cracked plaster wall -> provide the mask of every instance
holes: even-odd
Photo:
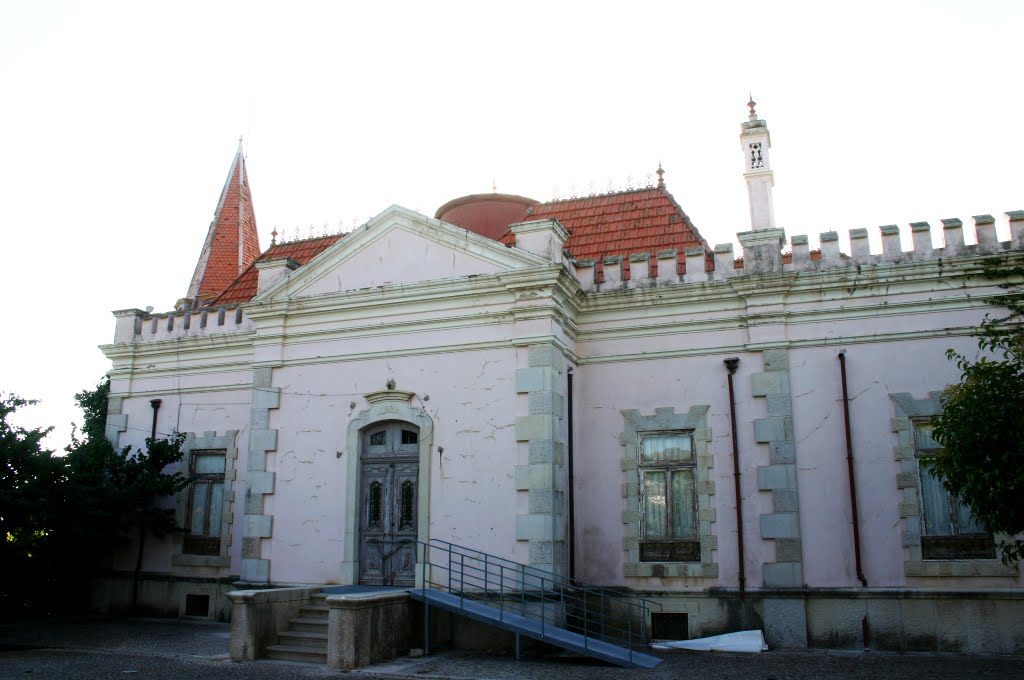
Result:
[[[394,378],[397,389],[416,392],[411,405],[422,409],[434,422],[432,451],[430,457],[430,535],[511,558],[515,541],[515,431],[514,349],[495,351],[454,352],[440,357],[406,357],[275,369],[275,383],[281,386],[281,405],[273,418],[279,434],[276,462],[277,482],[273,502],[275,528],[272,543],[275,583],[334,583],[344,578],[340,571],[345,555],[345,513],[348,457],[359,452],[346,450],[348,420],[368,407],[363,395],[383,389],[388,378]]]
[[[692,405],[708,405],[706,425],[712,437],[707,449],[715,459],[709,473],[715,494],[709,496],[714,512],[712,532],[716,539],[713,554],[718,576],[645,577],[642,583],[630,578],[629,582],[636,587],[695,589],[714,587],[736,588],[738,575],[735,506],[731,453],[731,441],[726,369],[717,355],[616,364],[582,365],[576,372],[576,461],[578,545],[577,574],[584,581],[609,585],[625,585],[624,573],[627,553],[623,550],[627,527],[623,522],[623,512],[628,509],[623,496],[623,447],[621,437],[626,428],[621,411],[636,410],[642,415],[654,414],[658,408],[672,407],[685,414]],[[759,587],[763,542],[758,539],[758,515],[771,507],[757,490],[756,467],[763,463],[755,454],[752,428],[738,428],[741,456],[741,491],[744,499],[747,587]],[[741,422],[754,411],[748,380],[741,378],[753,368],[745,357],[735,380],[737,408]]]
[[[908,579],[904,573],[904,562],[910,557],[905,543],[905,519],[900,515],[901,492],[896,485],[901,468],[894,451],[899,443],[891,425],[897,413],[889,394],[906,392],[919,399],[960,379],[955,366],[943,357],[947,347],[974,356],[977,342],[966,336],[914,341],[913,346],[888,343],[869,343],[847,346],[847,371],[860,526],[863,568],[869,587],[923,586],[944,588],[1011,587],[1022,583],[1020,577],[963,578],[949,576],[939,582]],[[840,348],[791,350],[790,355],[794,407],[799,415],[795,422],[801,506],[816,511],[802,513],[801,526],[805,542],[805,579],[811,587],[850,587],[856,585],[845,446],[838,353]]]

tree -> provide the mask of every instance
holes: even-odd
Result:
[[[172,497],[188,486],[191,480],[179,472],[168,474],[164,469],[182,460],[184,435],[176,434],[166,438],[146,438],[146,448],[133,450],[130,446],[117,450],[105,437],[105,427],[110,381],[103,381],[94,389],[76,394],[76,401],[85,415],[81,439],[74,436],[68,451],[69,484],[74,500],[71,506],[77,516],[90,518],[90,522],[68,538],[68,544],[78,547],[86,542],[110,551],[115,543],[135,539],[137,548],[133,582],[131,608],[136,610],[146,536],[151,534],[158,537],[177,531],[173,509],[162,506],[159,500]]]
[[[188,486],[192,480],[178,472],[167,474],[162,471],[168,466],[181,461],[183,457],[182,446],[184,435],[177,433],[165,439],[146,438],[146,451],[139,449],[132,453],[130,447],[123,448],[114,459],[114,464],[110,472],[112,481],[120,488],[124,503],[126,522],[135,529],[137,537],[137,556],[134,574],[131,606],[134,611],[138,605],[138,596],[145,541],[148,534],[159,537],[178,530],[173,509],[159,506],[158,499],[171,497]]]
[[[104,380],[93,390],[85,390],[74,397],[85,415],[81,430],[75,430],[63,457],[43,448],[42,441],[52,428],[29,430],[12,425],[8,419],[18,408],[35,403],[12,395],[0,396],[0,560],[5,578],[0,580],[0,611],[19,614],[30,610],[43,613],[85,605],[92,565],[90,557],[109,553],[118,545],[137,540],[137,557],[133,580],[132,609],[136,608],[145,540],[148,535],[160,536],[177,530],[173,510],[161,502],[187,487],[191,480],[179,472],[165,473],[167,467],[182,460],[183,435],[146,440],[146,449],[116,448],[104,437],[110,383]]]
[[[986,318],[979,331],[978,347],[986,355],[974,361],[952,350],[947,350],[947,358],[955,362],[961,373],[960,383],[947,388],[941,397],[942,413],[932,419],[935,438],[943,448],[927,464],[949,492],[962,499],[976,518],[992,532],[1013,536],[1024,532],[1024,293],[1015,290],[1013,284],[1001,284],[1002,288],[1014,291],[991,301],[1009,310],[1007,314]],[[1024,539],[1012,538],[1000,541],[1001,558],[1006,565],[1016,565],[1024,555]],[[985,267],[986,275],[1005,277],[1024,273],[1019,267],[1000,268],[999,263]]]
[[[38,567],[45,559],[51,540],[53,490],[59,486],[62,471],[59,459],[55,459],[51,451],[42,448],[42,441],[52,428],[25,429],[9,423],[9,418],[19,408],[36,403],[13,395],[0,396],[0,562],[6,575],[0,585],[0,612],[18,611],[35,604],[34,599],[39,597],[46,579]]]

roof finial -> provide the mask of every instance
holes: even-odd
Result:
[[[278,233],[275,226],[273,231],[271,232],[272,240],[271,246],[276,245],[276,239],[278,235]]]
[[[493,193],[497,193],[496,184],[496,179],[492,178],[492,191]]]
[[[657,189],[665,189],[666,187],[663,177],[665,172],[662,167],[660,160],[659,159],[658,167],[656,171],[658,178]]]
[[[750,113],[749,116],[750,120],[757,120],[757,115],[755,109],[756,103],[753,99],[752,94],[750,94],[750,98],[747,105],[750,109]]]

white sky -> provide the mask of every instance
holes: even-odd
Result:
[[[22,424],[55,424],[51,447],[65,446],[72,420],[81,420],[71,395],[98,382],[110,365],[96,347],[114,337],[111,310],[152,305],[164,311],[185,293],[240,134],[245,136],[251,185],[263,247],[274,225],[305,236],[310,225],[352,228],[395,202],[429,215],[450,198],[492,188],[545,200],[645,182],[661,160],[669,189],[711,244],[727,242],[749,225],[738,134],[750,90],[772,131],[776,221],[789,235],[863,227],[928,219],[937,233],[940,218],[993,213],[1006,239],[1005,210],[1024,209],[1024,147],[1021,142],[1024,3],[1016,1],[843,3],[629,2],[402,3],[52,2],[0,0],[0,282],[6,292],[0,358],[0,390],[44,401],[21,417]]]

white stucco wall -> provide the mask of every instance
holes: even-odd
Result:
[[[332,272],[304,289],[301,294],[307,296],[386,285],[397,285],[473,275],[492,274],[500,270],[497,266],[467,253],[458,251],[401,228],[395,228],[351,256],[342,267],[335,268]]]
[[[990,308],[980,301],[996,289],[972,280],[962,261],[854,267],[777,276],[581,294],[570,274],[514,251],[448,230],[434,242],[427,223],[394,229],[388,221],[375,241],[370,232],[355,235],[350,253],[338,246],[246,308],[239,331],[221,334],[172,333],[132,336],[122,313],[116,344],[107,349],[117,364],[113,386],[128,424],[120,442],[141,444],[149,430],[151,398],[161,398],[160,432],[239,431],[231,566],[226,570],[170,566],[170,542],[149,544],[144,569],[195,576],[239,574],[254,371],[270,371],[270,390],[279,390],[279,405],[266,413],[278,439],[265,464],[276,478],[258,513],[272,518],[272,536],[255,539],[274,583],[346,583],[342,563],[353,559],[344,528],[350,502],[348,424],[369,406],[365,398],[393,379],[432,420],[428,534],[526,563],[536,537],[517,537],[517,520],[530,514],[531,488],[517,487],[516,468],[530,461],[528,437],[516,435],[517,420],[531,413],[529,390],[517,391],[517,371],[532,368],[529,348],[541,345],[561,352],[551,366],[555,395],[564,396],[566,368],[574,363],[576,574],[587,582],[675,592],[736,587],[738,574],[731,438],[725,357],[739,357],[735,386],[747,588],[762,587],[762,565],[777,562],[776,540],[761,538],[763,516],[773,512],[773,493],[759,489],[758,469],[771,464],[769,444],[755,441],[754,421],[770,416],[766,397],[753,395],[752,377],[767,370],[764,351],[787,351],[798,490],[801,584],[821,588],[856,588],[837,352],[846,350],[865,574],[871,588],[1008,588],[1022,585],[1021,577],[907,577],[890,394],[905,392],[921,398],[957,380],[956,369],[943,355],[951,347],[971,354],[976,343],[969,335]],[[707,404],[712,495],[715,576],[626,576],[627,563],[624,485],[623,409],[650,415],[669,407],[680,413]],[[564,411],[553,415],[553,440],[566,441]],[[556,507],[553,520],[557,542],[566,509]],[[131,570],[134,552],[118,556],[117,569]]]
[[[275,384],[281,387],[281,407],[274,412],[271,423],[280,433],[272,468],[277,472],[277,485],[269,507],[276,520],[269,553],[274,581],[294,583],[339,582],[347,548],[344,542],[348,458],[360,452],[347,450],[346,433],[350,419],[368,406],[363,395],[384,388],[387,379],[395,379],[397,388],[415,392],[414,405],[422,408],[434,421],[433,449],[430,461],[430,535],[509,557],[515,541],[515,516],[514,349],[459,352],[422,359],[415,356],[285,367],[275,373]]]

